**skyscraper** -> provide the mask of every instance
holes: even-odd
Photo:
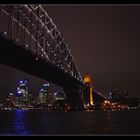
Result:
[[[22,108],[23,104],[23,96],[22,92],[18,90],[18,89],[17,87],[17,91],[15,95],[15,106],[18,107]]]
[[[43,88],[39,91],[39,101],[40,103],[44,103],[45,101],[45,96]]]
[[[48,100],[49,92],[49,83],[45,84],[44,83],[43,88],[44,98],[46,102]]]
[[[45,83],[39,92],[39,99],[40,103],[44,103],[47,102],[49,94],[49,83],[46,84]]]
[[[28,80],[21,80],[19,84],[19,90],[23,95],[23,102],[26,103],[28,102],[28,93],[29,95],[28,86]]]
[[[9,94],[8,98],[11,105],[15,105],[15,97],[13,93],[9,93]]]

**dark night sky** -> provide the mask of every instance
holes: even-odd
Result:
[[[104,94],[115,88],[128,90],[129,94],[132,96],[136,96],[140,98],[139,88],[140,86],[140,48],[140,6],[99,6],[95,5],[91,6],[61,5],[49,5],[44,7],[45,8],[66,41],[80,71],[83,74],[87,72],[92,76],[93,80],[93,85],[95,89]],[[24,73],[7,67],[3,65],[0,65],[0,88],[1,96],[5,96],[2,94],[6,94],[13,91],[17,85],[17,80],[23,77],[29,78],[31,82],[31,86],[34,87],[33,92],[38,90],[40,85],[45,82],[42,80]]]

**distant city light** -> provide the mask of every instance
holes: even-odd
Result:
[[[44,91],[43,88],[39,91],[42,92]]]
[[[55,92],[54,95],[55,96],[59,93]]]
[[[13,93],[10,93],[10,96],[13,96]]]
[[[23,92],[19,91],[18,90],[18,94],[21,94]]]
[[[27,48],[28,47],[27,43],[25,47]]]
[[[45,84],[42,86],[49,86],[49,83]]]
[[[18,87],[17,90],[18,92],[20,89],[20,87]]]
[[[109,102],[105,100],[104,103],[108,103]]]

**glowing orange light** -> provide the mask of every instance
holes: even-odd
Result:
[[[83,78],[84,82],[85,83],[89,83],[91,87],[92,85],[92,79],[90,75],[89,74],[85,74]]]
[[[106,104],[107,102],[105,99],[104,103]]]
[[[90,105],[93,105],[93,92],[92,83],[92,79],[90,75],[89,74],[85,74],[84,78],[83,79],[84,83],[89,83],[90,87]]]
[[[90,104],[93,105],[93,97],[92,90],[93,90],[91,86],[90,89]]]
[[[85,77],[84,80],[85,83],[90,83],[90,78],[89,77]]]

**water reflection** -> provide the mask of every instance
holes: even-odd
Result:
[[[14,117],[13,126],[14,134],[19,135],[24,135],[29,134],[28,130],[27,129],[25,123],[26,125],[25,120],[25,116],[26,118],[25,112],[27,111],[22,110],[18,109],[20,110],[16,110],[15,113]]]
[[[139,117],[140,115],[140,111],[106,111],[80,112],[67,112],[69,113],[62,112],[58,112],[28,111],[19,110],[15,111],[1,111],[0,114],[0,135],[32,135],[38,135],[65,134],[95,134],[93,135],[100,134],[140,134],[140,121]]]

